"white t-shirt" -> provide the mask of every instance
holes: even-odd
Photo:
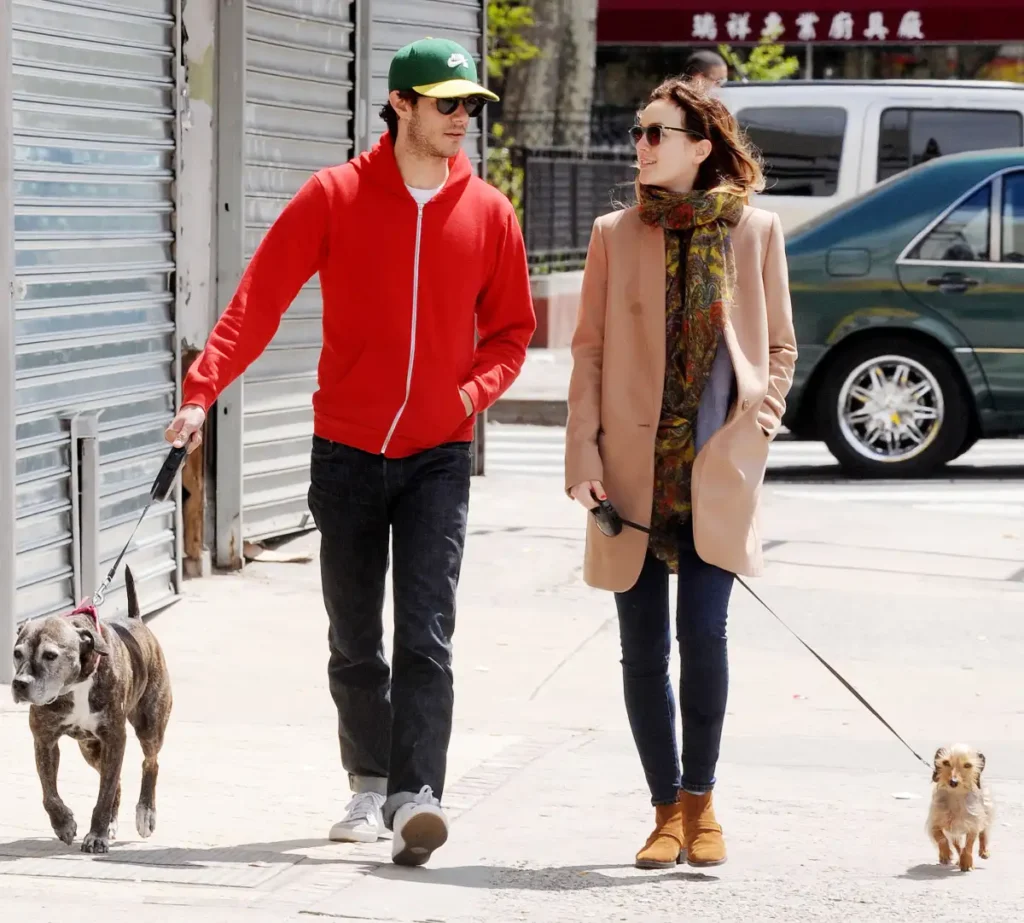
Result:
[[[443,188],[443,184],[433,189],[428,189],[416,188],[406,184],[407,188],[414,199],[421,206],[426,204]]]

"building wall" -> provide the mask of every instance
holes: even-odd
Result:
[[[184,86],[180,88],[181,121],[177,184],[178,232],[178,330],[183,353],[201,346],[217,316],[212,292],[215,279],[214,241],[216,160],[215,132],[216,90],[215,50],[218,0],[182,0],[182,46]]]
[[[0,650],[11,651],[15,638],[17,621],[16,601],[15,480],[11,473],[15,468],[15,378],[13,361],[14,317],[13,146],[10,142],[12,130],[12,69],[0,64]],[[3,1],[0,5],[0,62],[12,60],[12,19],[10,5]],[[13,676],[12,658],[3,655],[0,659],[0,683],[9,683]]]
[[[244,39],[223,29],[241,4],[261,18],[290,17],[299,43],[323,24],[324,10],[362,22],[364,72],[349,55],[350,81],[361,104],[362,136],[374,142],[382,127],[371,106],[379,104],[383,59],[397,35],[453,34],[465,41],[483,66],[484,4],[429,0],[166,0],[163,6],[126,0],[119,16],[89,3],[22,0],[0,4],[0,221],[0,587],[0,646],[10,640],[20,617],[69,606],[98,583],[140,511],[166,449],[161,435],[180,398],[180,382],[226,303],[260,232],[238,208],[227,218],[221,207],[226,188],[241,184],[241,158],[225,161],[224,132],[244,135],[247,111]],[[151,609],[173,601],[180,588],[182,550],[190,573],[207,573],[218,536],[241,537],[241,432],[208,425],[207,450],[190,457],[172,499],[148,516],[126,559],[142,577],[144,604]],[[307,171],[349,158],[354,150],[348,143],[310,153],[276,138],[273,151]],[[32,109],[39,94],[17,86],[27,80],[53,88],[50,114]],[[101,410],[97,439],[84,423],[72,431],[69,413]],[[51,61],[45,57],[61,40],[74,17],[77,41]],[[124,606],[121,568],[107,612]],[[485,151],[481,132],[471,142],[471,157],[480,166]],[[356,137],[356,105],[345,105],[348,138]],[[236,539],[223,563],[241,564],[242,544]],[[228,475],[218,483],[215,459],[226,459]],[[84,444],[93,461],[83,466],[77,455]],[[84,315],[96,315],[94,329],[81,326]],[[16,255],[13,208],[20,218]],[[116,294],[125,284],[139,295]],[[223,271],[234,247],[232,271]]]
[[[184,55],[187,85],[182,151],[181,188],[202,199],[182,203],[180,302],[183,369],[195,358],[274,215],[296,189],[298,181],[321,167],[340,162],[373,145],[385,127],[376,114],[385,99],[387,65],[393,52],[406,42],[427,35],[448,35],[468,46],[483,72],[484,11],[482,2],[436,0],[218,0],[184,0]],[[213,562],[234,569],[244,562],[245,544],[313,527],[305,503],[312,422],[310,396],[315,387],[319,340],[319,292],[313,282],[297,297],[268,352],[220,397],[216,419],[208,420],[203,449],[190,457],[183,475],[186,565],[190,573],[205,573]],[[475,166],[480,170],[485,155],[484,134],[478,127],[466,144]],[[318,131],[341,118],[349,120],[342,130]],[[238,164],[245,164],[242,177],[235,176]]]
[[[173,602],[180,589],[180,530],[177,492],[152,504],[144,524],[135,528],[167,451],[162,435],[177,396],[176,277],[176,187],[179,117],[180,0],[124,0],[116,14],[85,0],[17,0],[4,5],[2,72],[4,244],[5,327],[0,360],[5,381],[3,493],[0,497],[1,530],[14,542],[14,563],[2,582],[14,599],[3,615],[18,620],[65,611],[96,590],[126,542],[144,613]],[[117,571],[107,595],[107,612],[124,611],[123,572]]]
[[[219,0],[182,0],[182,85],[179,89],[181,133],[178,155],[177,194],[177,312],[179,347],[181,355],[181,379],[200,351],[218,315],[216,296],[216,130],[217,98],[216,48]],[[193,576],[209,573],[212,560],[205,537],[215,529],[215,481],[212,475],[212,455],[200,451],[187,460],[182,473],[183,501],[182,505],[184,564],[186,575]]]

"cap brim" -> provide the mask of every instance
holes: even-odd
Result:
[[[497,102],[501,99],[491,91],[471,81],[462,79],[453,79],[434,84],[412,87],[413,90],[423,96],[435,98],[464,98],[472,96],[481,96],[491,101]]]

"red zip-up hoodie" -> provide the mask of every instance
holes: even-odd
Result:
[[[472,440],[475,414],[467,416],[459,390],[464,388],[478,413],[493,404],[518,376],[536,325],[523,238],[514,209],[505,196],[475,175],[465,151],[450,160],[446,185],[423,207],[412,198],[399,171],[391,140],[386,134],[371,151],[313,175],[283,210],[256,250],[232,299],[183,382],[183,402],[209,409],[221,392],[261,354],[277,331],[282,315],[312,274],[319,273],[323,302],[323,344],[318,367],[318,389],[313,398],[315,433],[326,439],[390,457],[406,456],[447,442]]]

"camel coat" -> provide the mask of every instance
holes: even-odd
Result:
[[[565,490],[587,480],[601,481],[610,501],[624,518],[649,526],[653,501],[655,438],[660,418],[666,362],[665,232],[641,223],[636,207],[600,217],[594,224],[586,262],[577,326],[572,342],[573,366],[569,391],[565,454]],[[692,475],[692,512],[695,549],[703,560],[733,573],[755,576],[764,570],[757,512],[770,443],[779,429],[797,357],[783,235],[777,215],[747,206],[731,234],[737,270],[736,291],[710,378],[703,393],[695,427],[696,457]],[[648,535],[626,526],[617,537],[605,537],[588,514],[583,578],[591,586],[621,593],[633,587],[640,573],[648,546]]]

